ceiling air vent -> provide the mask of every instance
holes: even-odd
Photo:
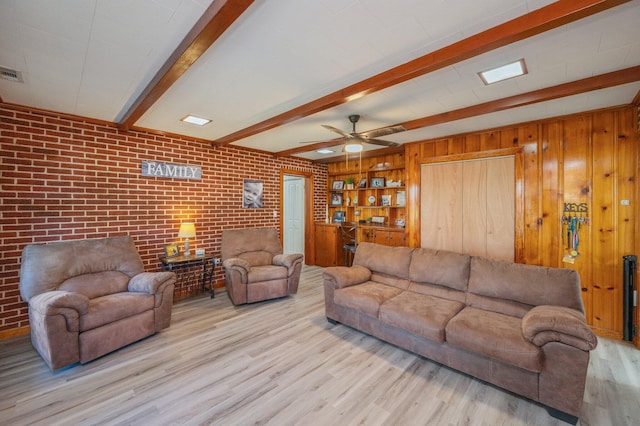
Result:
[[[16,82],[23,83],[23,81],[22,76],[20,72],[15,70],[3,67],[0,67],[0,78],[11,81]]]

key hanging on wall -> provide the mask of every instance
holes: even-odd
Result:
[[[583,226],[589,225],[588,206],[586,203],[565,203],[563,216],[561,218],[562,235],[563,245],[567,252],[563,258],[563,262],[574,263],[576,258],[580,255],[579,249],[580,243],[580,231]]]

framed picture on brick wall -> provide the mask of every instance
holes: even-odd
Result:
[[[263,208],[263,182],[259,180],[244,179],[243,184],[243,195],[242,208]]]

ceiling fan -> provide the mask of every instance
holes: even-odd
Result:
[[[353,126],[353,132],[349,133],[328,125],[321,125],[325,128],[341,135],[345,143],[344,147],[344,151],[349,152],[358,152],[363,150],[362,142],[371,144],[391,147],[398,146],[398,143],[379,139],[377,139],[378,137],[406,131],[406,128],[400,125],[387,127],[364,132],[356,132],[356,123],[360,120],[360,115],[353,114],[355,115],[349,115],[348,117]]]

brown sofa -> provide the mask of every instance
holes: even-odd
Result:
[[[144,272],[142,261],[131,238],[125,236],[112,238],[77,240],[24,246],[22,255],[20,277],[20,292],[23,299],[28,302],[32,344],[52,371],[77,362],[86,363],[119,348],[153,334],[170,325],[175,276],[173,272]]]
[[[222,262],[225,272],[225,280],[227,292],[233,304],[237,305],[284,297],[296,293],[298,288],[303,259],[303,254],[283,254],[278,232],[275,228],[247,228],[223,230],[222,235],[221,248]]]
[[[391,247],[369,243],[359,243],[352,267],[331,267],[324,270],[324,282],[326,315],[331,323],[339,322],[545,405],[551,415],[575,424],[581,410],[590,351],[596,347],[597,339],[585,321],[578,274],[570,269],[550,268],[512,263],[456,253],[419,248]]]

